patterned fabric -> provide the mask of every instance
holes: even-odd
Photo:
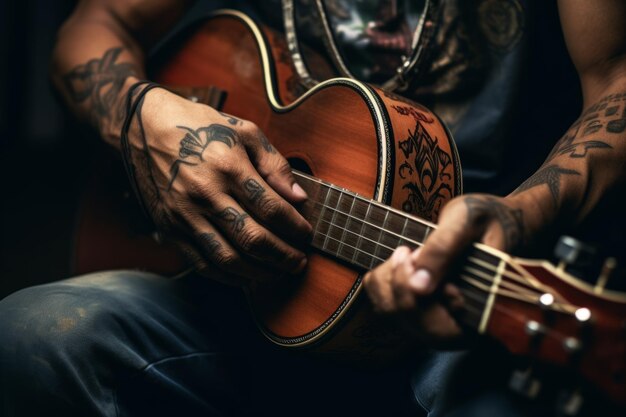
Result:
[[[423,74],[416,90],[402,94],[432,108],[444,121],[452,133],[459,150],[464,172],[465,191],[487,191],[504,193],[512,190],[517,184],[502,177],[504,166],[504,155],[513,138],[509,133],[511,116],[518,96],[519,79],[524,67],[527,19],[525,0],[442,0],[442,7],[434,39],[428,52],[427,70]],[[324,5],[330,21],[336,43],[350,71],[358,78],[375,84],[384,82],[392,76],[401,61],[401,57],[410,53],[411,39],[424,7],[425,0],[325,0]],[[295,5],[297,30],[301,41],[323,49],[323,30],[314,0],[296,0]],[[282,29],[280,0],[269,0],[255,4],[263,19]]]

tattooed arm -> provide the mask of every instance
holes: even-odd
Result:
[[[588,1],[560,0],[559,5],[562,25],[570,54],[579,73],[584,99],[584,108],[579,118],[557,143],[540,168],[511,194],[504,198],[480,194],[466,195],[452,200],[440,214],[438,230],[431,233],[424,247],[412,253],[408,248],[399,248],[390,259],[365,277],[366,289],[376,308],[387,313],[403,312],[423,339],[441,343],[459,338],[461,331],[450,312],[463,303],[458,290],[444,279],[454,262],[472,241],[481,241],[491,246],[510,252],[527,247],[548,233],[553,234],[570,229],[583,221],[604,198],[623,189],[626,178],[626,25],[626,2],[607,0]],[[444,295],[427,302],[435,293]]]
[[[141,199],[163,237],[173,240],[198,268],[212,277],[231,283],[244,283],[277,275],[275,271],[298,272],[306,265],[305,255],[290,242],[306,240],[311,227],[291,205],[305,200],[306,194],[295,182],[286,160],[272,146],[255,124],[219,112],[205,105],[188,101],[161,88],[147,90],[139,102],[128,135],[131,175]],[[119,149],[121,126],[125,117],[125,101],[128,90],[137,80],[145,78],[144,53],[176,22],[190,1],[168,0],[82,0],[60,31],[53,56],[52,75],[54,83],[72,110],[95,127],[107,143]]]

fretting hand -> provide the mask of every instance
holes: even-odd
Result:
[[[145,206],[163,237],[174,242],[194,264],[198,270],[227,283],[244,285],[251,282],[268,280],[283,273],[299,273],[306,265],[306,255],[295,246],[307,240],[311,227],[292,205],[305,201],[307,195],[295,182],[287,162],[254,124],[217,111],[205,105],[191,102],[161,88],[155,88],[147,92],[137,108],[128,136],[128,140],[136,184]]]

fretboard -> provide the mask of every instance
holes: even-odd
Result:
[[[329,255],[344,261],[359,269],[370,270],[386,260],[398,246],[407,246],[413,249],[422,245],[428,236],[436,227],[433,223],[418,218],[314,177],[294,170],[298,183],[305,189],[309,198],[300,211],[313,227],[312,246]],[[484,318],[484,311],[488,304],[489,295],[487,291],[479,291],[465,280],[455,281],[463,293],[467,305],[462,318],[468,325],[479,328]],[[468,258],[473,269],[467,274],[479,281],[484,281],[487,287],[493,280],[495,271],[502,260],[489,253],[474,248],[469,251]]]

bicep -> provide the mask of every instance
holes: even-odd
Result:
[[[120,31],[119,35],[131,36],[144,48],[150,47],[162,37],[181,17],[194,0],[81,0],[70,20],[85,23],[91,21],[110,25],[115,31]]]
[[[626,81],[626,0],[559,0],[559,11],[562,25],[569,52],[580,76],[586,105],[598,98],[597,96],[617,83],[623,85]]]

